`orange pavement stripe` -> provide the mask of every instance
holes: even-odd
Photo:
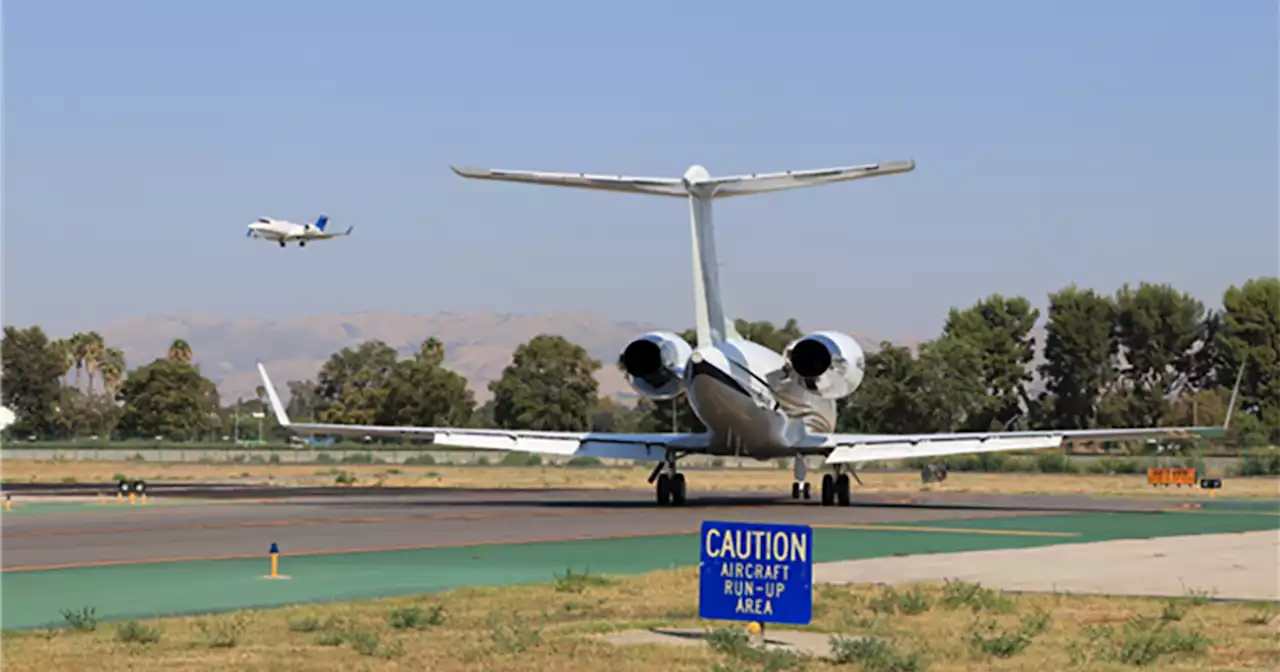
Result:
[[[388,546],[342,549],[327,549],[282,553],[282,557],[316,556],[450,548],[492,546],[598,540],[609,540],[690,534],[697,533],[699,529],[682,529],[669,531],[619,534],[596,536],[574,536],[506,541],[497,540],[396,546]],[[197,556],[127,560],[99,561],[45,565],[25,565],[2,569],[0,573],[39,571],[112,566],[248,559],[268,559],[268,553],[256,554],[234,554],[211,556]]]

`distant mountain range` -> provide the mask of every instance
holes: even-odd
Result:
[[[556,334],[582,346],[604,365],[597,373],[601,394],[626,402],[635,397],[614,363],[625,344],[638,335],[659,327],[644,323],[619,321],[589,313],[556,313],[536,315],[503,315],[468,313],[443,313],[423,316],[370,312],[351,315],[311,316],[276,322],[245,318],[231,319],[201,314],[131,318],[98,329],[109,345],[123,349],[130,368],[164,356],[171,342],[178,337],[187,341],[202,372],[217,384],[224,405],[240,397],[251,398],[259,381],[254,362],[264,361],[281,395],[287,395],[286,381],[312,379],[333,352],[369,340],[381,340],[408,357],[426,338],[434,336],[445,344],[447,367],[466,377],[479,402],[490,399],[488,383],[500,377],[516,347],[541,333]],[[865,334],[851,333],[867,350],[877,348],[879,339]]]

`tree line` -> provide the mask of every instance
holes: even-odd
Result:
[[[1244,367],[1232,430],[1258,441],[1280,439],[1280,278],[1264,276],[1227,289],[1220,310],[1208,310],[1200,301],[1165,284],[1126,285],[1110,295],[1070,285],[1050,295],[1040,362],[1033,366],[1037,348],[1031,331],[1042,315],[1026,298],[993,295],[949,313],[940,336],[911,348],[884,342],[866,356],[866,376],[860,389],[840,403],[839,432],[894,433],[1221,424],[1236,377]],[[581,431],[703,431],[684,398],[658,402],[642,399],[633,407],[599,396],[595,374],[604,364],[561,336],[543,334],[519,346],[500,378],[488,384],[493,399],[480,406],[462,376],[446,368],[442,342],[428,336],[416,351],[403,356],[383,341],[369,341],[334,352],[312,380],[288,382],[290,417],[320,422]],[[122,354],[94,331],[52,341],[39,326],[11,327],[3,329],[3,402],[18,416],[9,436],[55,439],[97,435],[117,438],[216,439],[229,434],[235,416],[267,410],[261,386],[254,398],[223,404],[213,383],[201,373],[188,343],[175,339],[165,356],[129,370]],[[741,336],[778,351],[806,333],[794,318],[779,326],[766,321],[736,321]],[[694,343],[691,328],[680,335]]]

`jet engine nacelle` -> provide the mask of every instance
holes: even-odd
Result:
[[[784,367],[789,377],[805,389],[825,399],[837,399],[851,394],[862,382],[865,370],[865,360],[863,350],[852,337],[838,332],[824,331],[807,335],[789,344],[782,353],[785,361]]]
[[[644,396],[657,399],[673,399],[683,390],[685,366],[692,354],[693,348],[677,334],[670,332],[650,332],[630,342],[619,356],[618,366],[633,389]]]

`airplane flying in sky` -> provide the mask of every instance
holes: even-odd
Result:
[[[648,482],[654,483],[659,506],[686,502],[686,480],[677,468],[680,457],[695,454],[747,456],[761,460],[794,458],[793,498],[811,498],[805,456],[825,456],[820,498],[824,506],[850,504],[850,477],[857,479],[854,467],[865,462],[1005,451],[1058,448],[1065,440],[1107,440],[1202,435],[1224,431],[1225,427],[1183,427],[884,435],[836,433],[836,402],[858,388],[865,375],[865,354],[852,337],[835,331],[813,331],[776,352],[740,337],[722,303],[712,224],[713,200],[909,172],[916,168],[913,160],[857,166],[713,178],[703,166],[691,166],[681,178],[650,178],[587,174],[453,168],[454,172],[466,178],[592,189],[688,199],[691,215],[697,344],[689,344],[672,331],[657,331],[638,336],[623,348],[617,363],[636,392],[653,399],[671,399],[683,392],[708,432],[636,434],[291,423],[262,363],[257,365],[279,424],[301,434],[359,437],[372,436],[423,439],[442,446],[566,456],[590,456],[656,462]],[[924,478],[945,478],[945,469],[936,464],[924,470]]]
[[[350,235],[354,227],[350,227],[343,233],[326,232],[326,226],[329,218],[325,215],[320,215],[314,224],[301,224],[269,218],[260,218],[249,224],[246,233],[246,237],[266,239],[278,242],[281,247],[286,247],[287,243],[296,241],[300,247],[305,246],[308,241],[329,239],[337,237]]]

